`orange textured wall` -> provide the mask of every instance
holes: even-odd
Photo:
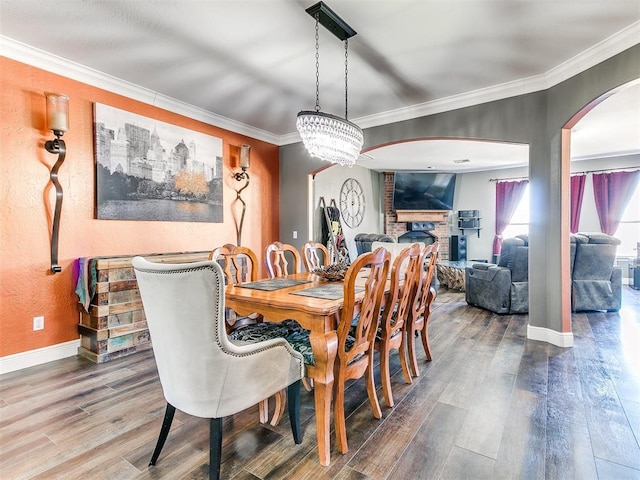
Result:
[[[1,130],[0,135],[0,357],[77,339],[78,317],[77,298],[74,292],[77,275],[76,258],[88,256],[209,250],[218,245],[236,242],[234,208],[238,208],[234,187],[238,184],[230,174],[237,163],[235,146],[244,143],[251,145],[251,184],[242,194],[248,205],[244,224],[243,243],[260,254],[269,243],[277,239],[279,228],[279,155],[277,146],[246,137],[14,61],[0,57],[0,68],[2,99],[0,107]],[[222,138],[225,175],[224,202],[224,223],[127,221],[99,220],[94,218],[95,192],[95,163],[93,141],[93,107],[94,101]],[[66,159],[59,172],[59,180],[64,191],[59,240],[59,263],[63,270],[57,274],[50,274],[50,232],[55,201],[55,190],[49,180],[49,170],[58,157],[44,150],[44,142],[54,136],[46,130],[44,90],[65,93],[70,97],[70,128],[64,137],[67,147]],[[32,318],[45,315],[45,330],[32,331]]]

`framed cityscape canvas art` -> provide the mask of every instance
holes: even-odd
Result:
[[[222,139],[132,113],[96,102],[94,108],[96,167],[96,218],[101,219],[208,222],[222,223],[223,219]]]

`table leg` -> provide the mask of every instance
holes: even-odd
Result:
[[[331,405],[333,393],[334,373],[334,365],[337,349],[337,336],[335,331],[324,333],[311,331],[310,340],[313,352],[315,364],[312,370],[314,382],[314,392],[317,438],[319,460],[321,465],[326,466],[330,465],[330,450]]]

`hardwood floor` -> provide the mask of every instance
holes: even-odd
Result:
[[[238,480],[273,479],[328,479],[351,480],[376,479],[640,479],[640,292],[623,286],[623,309],[618,313],[582,313],[573,315],[574,348],[564,349],[526,339],[526,316],[510,315],[501,316],[466,305],[462,294],[441,288],[430,325],[433,362],[427,363],[420,349],[421,375],[410,385],[405,385],[397,354],[393,354],[395,408],[383,408],[383,419],[373,419],[362,380],[351,383],[345,397],[350,451],[342,456],[333,448],[331,467],[321,467],[316,456],[312,393],[302,391],[303,444],[295,446],[286,417],[278,427],[258,424],[257,407],[225,420],[222,476]],[[147,467],[161,424],[165,406],[151,350],[98,366],[80,358],[66,359],[0,376],[0,479],[199,479],[208,478],[208,421],[178,413],[157,466]]]

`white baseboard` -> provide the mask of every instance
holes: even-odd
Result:
[[[561,347],[573,347],[574,341],[573,332],[560,332],[546,328],[527,325],[527,338],[533,340],[546,342]]]
[[[0,374],[7,373],[65,358],[77,355],[78,349],[80,345],[80,339],[37,349],[1,357],[0,358]]]

